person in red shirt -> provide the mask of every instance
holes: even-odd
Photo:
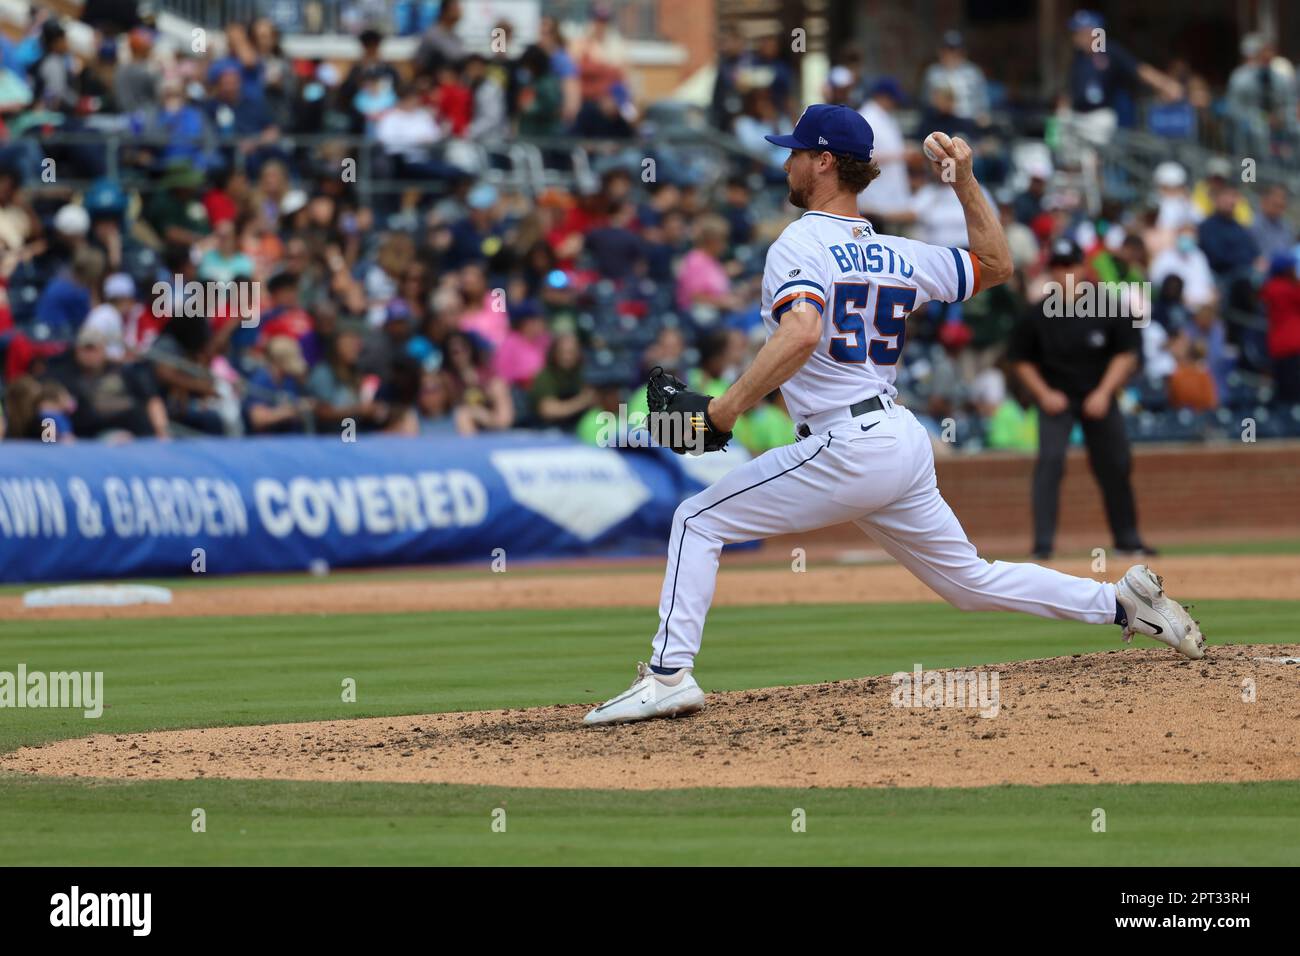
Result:
[[[264,349],[271,339],[277,336],[286,336],[296,340],[309,367],[314,366],[321,354],[312,316],[298,304],[298,277],[288,272],[279,272],[265,282],[270,298],[270,308],[262,312],[260,326],[259,343]]]
[[[470,124],[473,113],[473,95],[468,86],[463,83],[455,65],[447,62],[437,71],[437,83],[430,95],[430,104],[434,109],[439,119],[448,129],[452,136],[462,137]]]
[[[204,194],[202,202],[207,212],[209,221],[214,231],[221,223],[235,221],[248,194],[248,183],[246,175],[242,171],[227,167],[216,174],[211,188]]]
[[[1284,403],[1300,403],[1300,279],[1297,275],[1297,264],[1292,254],[1283,254],[1273,258],[1270,270],[1270,277],[1260,290],[1259,297],[1266,310],[1268,323],[1267,342],[1273,368],[1275,400]]]

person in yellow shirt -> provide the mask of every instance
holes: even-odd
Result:
[[[1196,184],[1191,193],[1191,202],[1199,218],[1203,219],[1215,213],[1213,195],[1224,185],[1232,185],[1240,176],[1240,169],[1234,171],[1231,161],[1223,157],[1213,157],[1206,163],[1206,176]],[[1239,195],[1233,210],[1233,215],[1236,221],[1243,226],[1249,227],[1253,222],[1254,214],[1249,202],[1244,195]]]

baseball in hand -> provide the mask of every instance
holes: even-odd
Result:
[[[935,134],[932,133],[927,137],[922,146],[925,157],[932,162],[939,162],[944,154],[942,148],[934,138]]]

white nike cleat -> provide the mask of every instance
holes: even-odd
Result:
[[[590,711],[584,718],[584,724],[595,725],[630,722],[660,717],[669,717],[697,712],[705,706],[705,695],[694,679],[690,668],[684,668],[670,676],[657,675],[644,663],[637,663],[637,678],[629,689]]]
[[[1124,610],[1128,623],[1124,628],[1123,639],[1130,643],[1134,633],[1144,634],[1170,646],[1192,660],[1204,658],[1204,639],[1197,621],[1193,620],[1183,607],[1165,595],[1162,578],[1145,565],[1132,566],[1116,585],[1117,598]]]

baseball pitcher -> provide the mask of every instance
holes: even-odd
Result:
[[[972,151],[965,141],[936,132],[926,139],[927,157],[950,184],[964,208],[970,250],[878,234],[858,213],[858,196],[880,173],[871,159],[873,132],[864,117],[844,106],[814,105],[806,109],[791,135],[767,136],[768,141],[792,151],[785,164],[791,203],[806,212],[787,227],[767,253],[761,307],[769,338],[745,373],[721,396],[710,400],[662,373],[653,376],[647,391],[651,409],[685,415],[695,428],[690,447],[710,450],[724,446],[736,419],[778,386],[796,426],[797,442],[764,453],[680,505],[675,513],[650,664],[640,664],[632,687],[589,712],[587,724],[615,723],[695,712],[706,702],[693,673],[723,545],[853,521],[881,547],[954,606],[966,610],[1014,610],[1051,618],[1121,626],[1126,642],[1135,632],[1149,635],[1193,659],[1203,657],[1204,640],[1197,623],[1163,591],[1163,580],[1144,565],[1133,566],[1117,584],[1095,582],[1032,564],[982,560],[937,488],[930,438],[909,410],[894,403],[896,370],[906,345],[908,314],[930,300],[959,302],[1012,276],[1011,254],[999,221],[972,173]]]

